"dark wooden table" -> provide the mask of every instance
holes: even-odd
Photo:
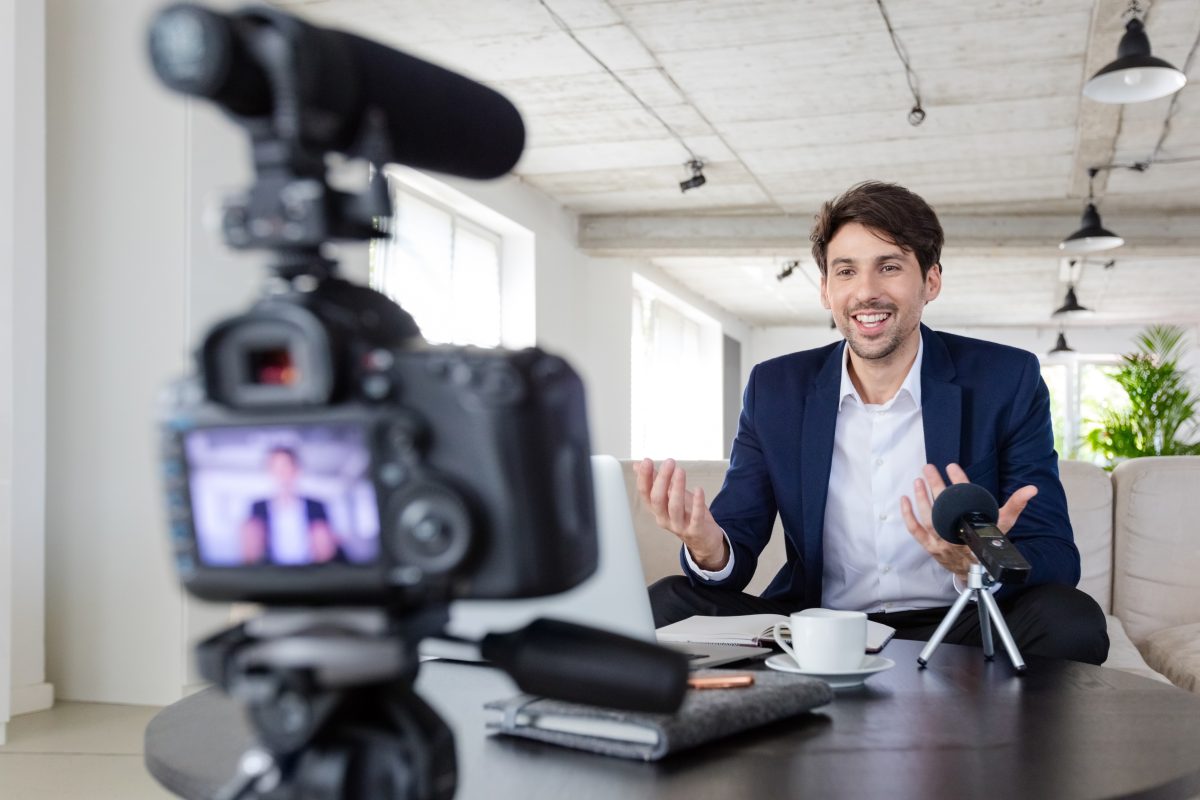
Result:
[[[713,798],[987,798],[1190,798],[1200,796],[1200,695],[1118,671],[1070,662],[1030,658],[1028,674],[1017,678],[1003,654],[986,663],[978,649],[942,644],[927,669],[919,671],[915,662],[922,643],[893,640],[883,653],[898,664],[857,689],[839,691],[834,703],[812,713],[653,763],[623,761],[485,733],[483,702],[516,693],[507,676],[481,666],[432,661],[423,666],[417,689],[450,723],[455,732],[459,767],[458,798],[560,799]],[[170,790],[193,800],[207,800],[231,774],[249,735],[236,705],[211,689],[163,709],[146,730],[146,763],[151,773]]]

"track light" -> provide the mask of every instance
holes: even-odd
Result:
[[[1074,352],[1074,349],[1069,346],[1065,338],[1065,333],[1060,329],[1055,347],[1049,351],[1048,355],[1053,355],[1063,353]]]
[[[1092,310],[1079,304],[1073,283],[1068,288],[1063,305],[1054,311],[1052,315],[1057,316],[1081,312],[1087,312]]]
[[[785,262],[781,270],[776,277],[778,281],[782,281],[793,273],[799,266],[800,262],[797,260],[790,260]]]
[[[1093,186],[1097,168],[1089,168],[1089,187],[1088,202],[1081,218],[1081,227],[1061,242],[1059,246],[1062,251],[1073,253],[1093,253],[1120,247],[1125,243],[1123,238],[1103,227],[1099,213],[1094,203]]]
[[[1150,43],[1142,21],[1135,16],[1126,24],[1126,31],[1118,46],[1118,58],[1097,72],[1083,87],[1083,95],[1100,102],[1118,104],[1141,102],[1161,98],[1179,91],[1187,82],[1187,75],[1167,62],[1151,55]],[[1134,14],[1140,13],[1137,3],[1132,2],[1129,11]]]
[[[689,168],[693,176],[679,183],[682,192],[702,186],[706,183],[706,179],[702,172],[704,164],[701,160],[694,159],[685,163],[685,167]]]

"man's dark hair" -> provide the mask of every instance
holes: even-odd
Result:
[[[268,460],[276,454],[284,455],[289,458],[294,466],[299,467],[300,463],[297,451],[290,447],[281,445],[272,447],[268,452]]]
[[[887,240],[914,254],[920,266],[923,279],[934,264],[939,264],[944,234],[935,212],[922,198],[907,189],[896,184],[868,181],[856,185],[822,206],[811,232],[812,252],[823,278],[827,271],[827,245],[844,224],[855,222],[873,230]]]

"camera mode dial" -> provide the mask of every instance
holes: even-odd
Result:
[[[443,484],[430,481],[423,481],[410,486],[391,503],[389,516],[391,528],[386,537],[387,547],[397,563],[409,568],[416,568],[427,574],[444,574],[455,570],[467,558],[473,538],[473,529],[469,509],[459,494]]]

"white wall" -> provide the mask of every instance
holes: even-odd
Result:
[[[47,505],[48,649],[52,676],[63,698],[134,703],[170,703],[198,679],[191,666],[190,643],[224,621],[226,611],[187,599],[178,588],[168,555],[156,466],[155,402],[163,382],[189,369],[189,352],[209,323],[245,307],[262,277],[256,264],[230,256],[200,220],[216,188],[243,186],[250,178],[244,136],[209,106],[184,102],[159,88],[144,61],[143,26],[158,2],[98,3],[52,0],[47,4],[49,383],[48,477],[65,500]],[[538,344],[571,360],[587,382],[595,450],[627,456],[629,440],[629,352],[632,272],[645,265],[590,259],[575,247],[577,219],[544,195],[512,177],[491,183],[447,182],[532,231],[536,237],[536,332]],[[365,278],[365,247],[346,247],[341,254],[347,275]],[[744,327],[731,333],[744,341],[749,333]],[[702,306],[690,293],[669,287]]]
[[[630,456],[630,360],[632,296],[632,276],[636,271],[720,321],[726,333],[744,344],[750,340],[750,327],[680,284],[646,261],[591,258],[576,246],[577,218],[543,193],[513,177],[487,182],[476,182],[437,175],[433,176],[535,233],[536,339],[539,346],[568,359],[585,380],[593,451],[624,458]]]
[[[12,616],[14,564],[12,494],[13,464],[13,392],[13,332],[11,323],[0,324],[0,461],[0,744],[5,741],[6,727],[11,715],[11,691],[13,668]],[[16,86],[15,51],[16,29],[14,0],[1,0],[0,5],[0,52],[6,57],[0,64],[0,118],[14,123],[0,125],[0,320],[11,321],[13,312],[14,282],[17,260],[13,245],[16,192]]]
[[[145,23],[160,3],[51,0],[47,5],[49,347],[47,472],[56,495],[46,508],[48,668],[63,698],[134,703],[170,703],[192,682],[188,641],[225,616],[182,597],[169,561],[156,465],[156,399],[165,380],[186,371],[193,333],[240,302],[259,277],[254,266],[237,264],[216,247],[199,222],[204,198],[215,184],[239,184],[247,174],[245,144],[212,109],[194,109],[160,88],[145,63]]]
[[[8,716],[46,708],[52,703],[53,689],[45,680],[44,581],[46,255],[45,251],[45,72],[44,10],[42,2],[0,1],[0,95],[0,190],[0,534],[0,742]]]

